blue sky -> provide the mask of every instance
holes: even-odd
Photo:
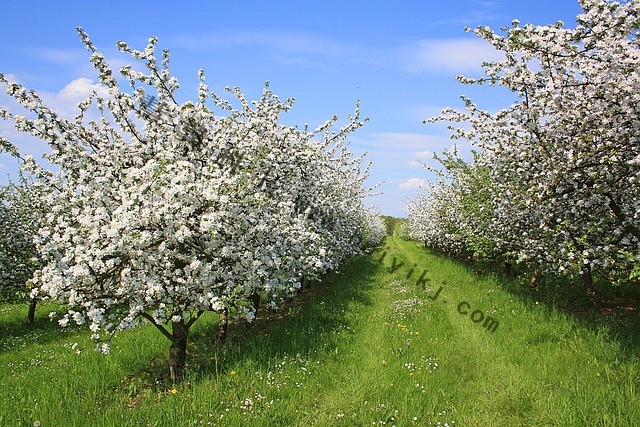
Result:
[[[501,89],[464,86],[455,81],[455,74],[481,75],[480,63],[495,56],[488,45],[463,29],[485,24],[497,30],[517,17],[522,23],[549,24],[561,20],[571,27],[580,9],[577,0],[535,0],[365,1],[177,1],[54,1],[4,0],[0,23],[0,71],[41,94],[49,105],[71,115],[77,103],[94,88],[97,78],[74,28],[82,25],[115,69],[133,61],[116,50],[115,43],[124,39],[133,48],[143,49],[149,36],[159,36],[159,47],[171,49],[172,70],[181,83],[180,96],[183,100],[196,98],[197,68],[204,68],[211,89],[221,93],[224,86],[239,86],[251,99],[258,97],[265,81],[278,96],[297,98],[293,110],[282,119],[283,124],[316,126],[336,114],[343,118],[354,110],[356,99],[360,99],[362,115],[370,120],[349,139],[354,153],[366,152],[373,163],[370,184],[385,181],[378,189],[382,194],[366,202],[389,215],[404,216],[405,200],[413,198],[430,175],[417,162],[433,163],[430,155],[452,147],[445,125],[423,125],[421,119],[438,114],[446,106],[461,107],[460,94],[471,96],[483,108],[492,110],[510,104],[510,95]],[[39,156],[48,150],[45,143],[18,134],[9,123],[0,122],[0,134],[18,145],[23,152]],[[0,154],[0,185],[16,175],[16,164],[10,157]],[[6,95],[0,94],[0,105],[11,106]]]

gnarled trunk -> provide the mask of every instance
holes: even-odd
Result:
[[[184,370],[186,362],[186,351],[188,331],[188,327],[185,325],[183,320],[176,322],[172,322],[172,343],[170,348],[169,361],[170,374],[171,380],[175,383],[181,382],[184,376]]]

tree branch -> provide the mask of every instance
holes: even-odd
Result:
[[[174,337],[173,336],[163,325],[157,323],[153,317],[149,314],[145,312],[143,312],[139,314],[141,316],[149,321],[164,335],[171,341],[173,342]]]

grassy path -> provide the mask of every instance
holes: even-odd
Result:
[[[238,324],[230,332],[231,342],[220,351],[213,347],[216,318],[204,316],[194,327],[189,346],[189,375],[184,384],[174,388],[163,383],[168,342],[151,327],[142,327],[117,337],[107,358],[94,352],[86,331],[58,331],[55,324],[41,318],[35,328],[18,328],[23,310],[8,306],[0,307],[0,426],[78,426],[183,426],[194,425],[247,426],[429,426],[640,426],[640,371],[639,348],[618,342],[613,332],[505,291],[497,278],[476,276],[463,266],[431,254],[411,242],[390,238],[384,246],[370,255],[358,257],[327,281],[271,318],[260,317],[252,329]]]

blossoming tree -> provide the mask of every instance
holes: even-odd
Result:
[[[20,184],[10,183],[0,188],[0,300],[9,301],[18,301],[25,300],[29,295],[28,281],[36,270],[43,264],[35,245],[34,238],[42,225],[46,214],[46,206],[42,202],[42,195],[36,183],[27,180],[24,176],[20,176]],[[37,298],[31,298],[27,319],[28,323],[34,323],[34,319],[37,302]]]
[[[261,296],[274,305],[282,295],[296,291],[304,275],[315,275],[336,267],[347,256],[359,251],[366,233],[362,200],[369,192],[363,185],[369,170],[345,148],[345,137],[361,125],[358,107],[345,126],[333,132],[336,116],[313,131],[280,124],[281,113],[289,110],[294,100],[281,100],[266,87],[258,101],[249,102],[239,89],[227,89],[234,94],[234,102],[226,101],[208,89],[200,70],[197,101],[177,101],[178,80],[169,71],[169,53],[165,50],[158,65],[155,37],[141,52],[120,41],[118,48],[146,65],[145,73],[128,66],[119,69],[131,89],[123,90],[113,71],[82,29],[77,28],[109,97],[94,95],[81,103],[75,120],[66,120],[44,105],[37,94],[0,76],[9,94],[37,117],[31,118],[2,111],[2,115],[13,120],[17,128],[43,139],[52,147],[46,158],[61,171],[51,175],[29,157],[23,166],[50,190],[46,196],[51,209],[39,234],[38,247],[48,262],[33,278],[37,292],[71,306],[61,323],[86,323],[99,341],[146,319],[170,340],[169,369],[175,382],[183,378],[189,329],[205,311],[217,311],[224,326],[230,308],[252,321]],[[108,343],[104,342],[98,347],[108,352]],[[89,121],[90,112],[100,118]]]
[[[474,31],[504,54],[504,60],[484,64],[486,76],[479,78],[458,77],[462,83],[499,85],[510,89],[519,99],[509,107],[493,114],[478,108],[470,99],[465,99],[466,112],[449,109],[430,121],[468,122],[472,126],[455,129],[454,137],[470,140],[482,150],[475,165],[489,172],[491,191],[491,219],[488,229],[489,235],[503,252],[510,251],[516,260],[530,262],[549,272],[574,274],[581,277],[588,295],[596,302],[592,274],[597,271],[607,280],[623,280],[637,274],[640,257],[640,203],[638,181],[640,170],[640,145],[637,140],[640,129],[640,35],[640,5],[637,1],[619,2],[596,0],[581,0],[583,13],[578,16],[575,28],[566,28],[562,22],[546,26],[522,25],[515,19],[503,36],[484,26]],[[471,233],[478,233],[478,227],[471,227]]]

